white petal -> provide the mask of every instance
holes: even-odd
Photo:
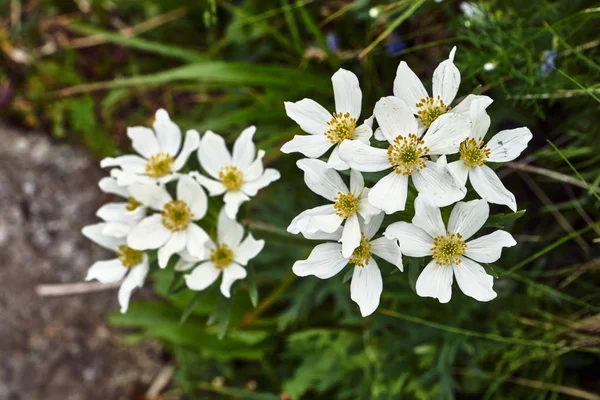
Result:
[[[343,230],[342,236],[340,240],[342,244],[342,256],[346,258],[350,257],[355,249],[360,245],[361,239],[361,232],[359,224],[358,216],[355,214],[346,219]]]
[[[167,242],[173,233],[162,225],[162,216],[159,214],[155,214],[145,218],[131,230],[127,237],[127,245],[132,248],[138,250],[157,249]]]
[[[381,129],[383,134],[388,142],[393,145],[396,136],[407,136],[410,134],[416,134],[418,128],[416,119],[406,103],[397,97],[391,96],[380,99],[376,104],[374,110],[374,114]]]
[[[218,222],[217,226],[218,244],[226,244],[232,249],[237,248],[240,244],[244,234],[243,226],[234,219],[229,217],[226,212],[224,208],[222,208],[219,214]]]
[[[156,210],[161,210],[165,204],[171,201],[172,199],[168,192],[163,187],[152,184],[133,184],[129,186],[129,192],[136,200],[149,207]]]
[[[437,298],[440,303],[448,303],[451,297],[453,277],[453,270],[450,265],[444,266],[440,266],[436,264],[435,260],[432,260],[424,269],[419,276],[416,282],[416,291],[419,296]]]
[[[116,251],[120,245],[124,244],[124,239],[108,236],[102,233],[107,225],[106,223],[98,223],[96,224],[84,226],[82,230],[82,234],[90,240],[103,247],[109,250]]]
[[[487,113],[486,110],[490,103],[489,98],[483,96],[472,100],[470,109],[471,127],[471,132],[470,137],[477,139],[483,139],[489,128],[491,123],[491,119]]]
[[[507,205],[514,213],[517,209],[517,206],[515,198],[513,194],[505,188],[500,179],[492,169],[485,165],[470,169],[470,180],[474,190],[478,193],[481,198],[486,200],[490,203]]]
[[[287,154],[294,152],[299,152],[305,156],[311,158],[317,158],[322,156],[332,145],[331,141],[325,135],[295,135],[293,139],[282,146],[280,151]]]
[[[414,203],[415,213],[411,223],[427,232],[432,237],[445,236],[447,232],[446,231],[439,208],[432,205],[426,201],[421,196],[417,196]]]
[[[466,194],[466,188],[458,183],[454,177],[447,168],[436,164],[430,161],[426,161],[426,166],[423,170],[412,173],[413,182],[420,195],[426,200],[437,207],[443,207],[451,204],[464,198]]]
[[[151,184],[156,184],[156,179],[147,176],[134,173],[114,168],[116,169],[111,169],[110,173],[111,177],[115,178],[119,186],[127,187],[132,184],[136,183]]]
[[[391,166],[388,160],[387,150],[373,147],[370,146],[357,140],[345,140],[340,145],[340,150],[339,154],[340,158],[350,166],[350,168],[365,172],[376,172],[391,168]]]
[[[404,210],[406,202],[408,190],[408,177],[405,175],[399,174],[393,171],[378,181],[369,192],[368,197],[370,204],[384,211],[388,214]]]
[[[468,138],[470,130],[469,120],[458,114],[452,113],[446,113],[437,118],[431,125],[425,134],[422,139],[429,150],[429,154],[453,154],[458,152],[461,142]]]
[[[134,150],[148,160],[151,156],[160,152],[160,147],[153,130],[146,127],[137,126],[135,127],[129,127],[127,130],[127,136],[131,139]]]
[[[228,298],[230,297],[230,290],[233,283],[238,280],[243,279],[247,276],[247,271],[241,266],[235,263],[231,263],[230,265],[223,269],[223,278],[220,287],[220,289],[223,295]]]
[[[349,191],[346,185],[343,181],[338,172],[335,171],[326,167],[326,163],[320,160],[314,159],[304,159],[297,161],[297,166],[304,171],[304,179],[307,186],[315,193],[331,201],[335,201],[334,198],[338,197],[338,193],[348,193]]]
[[[131,269],[131,270],[123,282],[118,293],[118,300],[121,307],[121,313],[125,313],[128,308],[130,298],[134,289],[143,287],[146,278],[149,270],[149,266],[147,257],[145,257],[144,261],[139,265]]]
[[[493,101],[490,97],[482,95],[476,95],[470,94],[454,107],[452,109],[450,112],[459,114],[466,118],[470,119],[471,106],[472,102],[478,100],[483,102],[481,103],[484,108],[486,108],[491,105]]]
[[[216,134],[211,131],[207,131],[201,139],[200,146],[197,153],[199,162],[205,171],[215,178],[217,178],[223,166],[231,165],[232,161],[231,156],[227,148],[225,141],[221,136]]]
[[[514,129],[501,131],[489,140],[488,144],[491,154],[487,161],[494,162],[505,162],[513,160],[520,155],[522,151],[526,148],[528,143],[532,138],[532,132],[527,128],[523,127]]]
[[[362,175],[359,171],[355,170],[351,170],[350,173],[350,192],[356,196],[360,196],[364,188],[364,179]]]
[[[116,195],[125,198],[129,197],[129,193],[126,186],[120,186],[117,182],[116,178],[112,177],[104,177],[99,181],[98,185],[101,190],[105,193],[115,194]]]
[[[473,200],[468,202],[458,202],[454,207],[450,215],[448,223],[448,232],[453,233],[460,233],[465,241],[475,234],[484,224],[488,218],[489,214],[489,204],[484,200]]]
[[[287,228],[287,231],[294,234],[303,233],[314,233],[321,230],[320,228],[326,229],[326,233],[331,233],[336,231],[343,221],[343,219],[336,215],[336,210],[332,204],[328,204],[310,209],[304,211],[295,217]]]
[[[185,140],[182,148],[174,162],[173,167],[173,171],[178,171],[182,169],[187,162],[191,153],[197,150],[199,146],[200,142],[200,137],[199,133],[195,130],[188,130],[186,133]]]
[[[125,222],[134,223],[140,220],[143,214],[137,213],[133,213],[127,210],[128,203],[122,202],[106,203],[98,209],[96,213],[97,216],[105,221],[110,222]],[[139,208],[135,210],[136,212]]]
[[[461,76],[460,72],[453,62],[454,54],[456,47],[454,47],[449,58],[440,63],[433,73],[433,97],[437,98],[439,95],[446,105],[450,105],[456,96],[460,84]]]
[[[192,220],[197,220],[201,219],[205,216],[207,209],[207,196],[199,183],[189,176],[182,176],[179,180],[177,186],[177,198],[187,204],[192,213]]]
[[[242,191],[249,196],[255,196],[259,190],[267,186],[271,183],[280,179],[280,173],[276,169],[269,168],[264,171],[264,174],[257,179],[250,182],[245,182],[241,188]]]
[[[258,150],[256,158],[248,167],[244,172],[244,180],[251,181],[258,179],[262,175],[264,171],[263,164],[262,160],[265,154],[265,150]]]
[[[341,171],[346,170],[350,168],[348,164],[342,160],[339,156],[339,145],[335,145],[331,153],[326,165],[327,168],[332,168],[336,170]]]
[[[374,135],[375,139],[379,141],[385,141],[387,140],[382,131],[380,127],[379,127],[375,130]]]
[[[144,159],[136,155],[125,155],[119,157],[113,158],[109,157],[102,160],[100,164],[102,168],[109,167],[121,167],[124,171],[137,174],[145,174],[146,167],[147,161]]]
[[[182,136],[180,128],[176,124],[172,122],[166,110],[162,109],[158,109],[155,115],[155,120],[153,126],[155,132],[162,152],[164,152],[175,156],[178,152],[181,145]]]
[[[264,240],[255,240],[250,232],[247,237],[243,241],[234,251],[234,261],[244,266],[247,265],[248,261],[257,256],[262,250],[264,248],[265,242]]]
[[[342,235],[343,227],[340,225],[336,231],[330,233],[318,231],[313,233],[302,232],[302,234],[306,239],[313,240],[330,241],[334,241],[338,242]]]
[[[369,221],[359,219],[361,226],[361,231],[365,236],[370,241],[377,233],[383,222],[385,215],[382,211],[376,215],[372,217]]]
[[[247,195],[240,191],[235,192],[226,192],[223,198],[225,205],[225,210],[227,214],[230,218],[235,219],[238,212],[241,204],[246,201],[251,200]]]
[[[193,262],[187,261],[182,258],[180,258],[177,262],[174,267],[174,270],[180,272],[187,271],[194,267],[196,264],[196,262]]]
[[[163,246],[159,248],[158,253],[158,263],[160,268],[165,268],[167,265],[171,256],[176,253],[182,250],[186,247],[187,235],[187,231],[178,231],[173,233],[167,242]]]
[[[204,259],[206,256],[206,245],[210,240],[208,234],[199,226],[193,223],[191,223],[186,230],[187,234],[186,249],[189,254],[194,257],[198,259]]]
[[[105,227],[102,232],[102,234],[118,238],[125,238],[129,233],[134,226],[127,223],[115,222],[107,222]]]
[[[364,188],[359,198],[358,210],[358,214],[365,219],[365,222],[368,223],[372,217],[377,215],[382,214],[382,210],[374,206],[369,202],[368,197],[370,190],[369,188]]]
[[[501,257],[502,247],[511,247],[516,245],[517,243],[509,232],[498,230],[492,233],[473,240],[467,243],[467,249],[464,255],[478,262],[490,263],[495,262]]]
[[[321,279],[327,279],[339,273],[348,263],[348,259],[342,257],[341,251],[342,247],[340,244],[334,243],[325,243],[316,246],[306,260],[301,260],[294,263],[293,267],[293,271],[296,275],[301,277],[313,275]]]
[[[223,194],[226,190],[226,188],[221,181],[214,180],[206,177],[195,171],[189,174],[199,183],[206,188],[209,192],[210,196],[217,196]]]
[[[375,260],[371,258],[368,264],[363,267],[356,266],[355,265],[350,288],[351,299],[358,304],[362,316],[365,317],[373,313],[379,305],[381,295],[383,287],[381,273]]]
[[[253,137],[256,131],[256,126],[251,126],[243,130],[234,143],[232,160],[234,165],[236,165],[244,171],[247,169],[254,160],[256,155],[256,149],[253,141]]]
[[[354,136],[353,140],[358,140],[366,144],[369,144],[370,139],[373,135],[372,125],[371,127],[368,123],[364,123],[356,128],[354,132]],[[370,119],[374,118],[375,117],[371,117]]]
[[[394,95],[404,101],[409,107],[413,114],[417,114],[418,110],[416,106],[423,98],[429,97],[422,83],[415,73],[409,68],[406,62],[402,61],[398,67],[396,76],[394,82]]]
[[[324,108],[313,100],[304,98],[304,99],[294,103],[290,102],[284,102],[287,115],[299,125],[302,130],[310,134],[324,134],[329,129],[328,122],[332,119],[332,115]]]
[[[209,286],[216,281],[221,271],[215,267],[213,263],[208,261],[197,266],[191,273],[184,276],[186,283],[187,287],[193,290],[200,291],[205,289]]]
[[[402,271],[403,271],[402,255],[400,247],[397,240],[385,237],[381,237],[371,242],[371,251],[376,255],[394,265]]]
[[[386,229],[384,235],[389,239],[398,239],[402,254],[412,257],[424,257],[432,254],[433,238],[423,230],[410,223],[400,221],[390,224]]]
[[[458,160],[447,164],[448,170],[452,173],[454,177],[460,185],[465,186],[468,178],[469,172],[469,168],[465,166],[464,161],[462,160]]]
[[[128,270],[123,265],[119,259],[115,258],[110,260],[96,261],[89,269],[85,280],[87,281],[95,279],[104,284],[112,283],[120,281],[124,277]]]
[[[362,100],[362,94],[358,79],[355,74],[347,70],[340,68],[331,78],[333,85],[334,94],[336,109],[336,113],[349,113],[351,117],[358,119],[360,117]]]
[[[457,283],[464,294],[473,298],[481,302],[486,302],[496,298],[497,294],[493,289],[493,282],[494,278],[486,273],[485,269],[477,263],[467,258],[463,258],[461,264],[455,265],[452,266]]]

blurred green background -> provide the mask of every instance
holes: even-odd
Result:
[[[283,176],[242,209],[242,222],[267,244],[231,301],[224,301],[215,287],[199,295],[178,289],[181,277],[166,269],[152,275],[158,297],[151,301],[135,301],[126,315],[114,314],[109,321],[115,326],[130,328],[128,340],[160,339],[177,364],[175,380],[161,398],[330,399],[560,399],[565,398],[600,399],[600,287],[600,97],[600,3],[590,1],[504,0],[475,2],[419,0],[383,1],[351,0],[168,0],[6,0],[0,1],[0,112],[3,120],[26,129],[45,130],[54,140],[86,145],[97,158],[130,151],[126,127],[150,124],[154,111],[163,106],[183,129],[212,130],[225,135],[231,143],[246,125],[257,125],[257,146],[267,151],[266,163],[280,170]],[[423,265],[406,258],[404,274],[383,263],[384,287],[380,311],[364,320],[349,297],[348,274],[323,281],[313,278],[296,279],[290,270],[294,260],[306,258],[313,244],[285,233],[285,227],[297,213],[321,201],[306,188],[294,163],[299,155],[282,155],[278,147],[301,130],[285,114],[283,102],[311,98],[333,109],[330,77],[340,66],[358,74],[363,92],[363,118],[367,118],[379,97],[391,94],[396,67],[404,59],[428,86],[433,70],[455,44],[458,48],[455,61],[462,75],[459,97],[474,92],[492,96],[490,136],[500,130],[527,125],[535,138],[523,156],[498,170],[506,186],[515,194],[521,213],[492,217],[488,224],[511,231],[520,245],[505,251],[493,270],[498,298],[490,303],[479,303],[454,288],[452,301],[445,305],[414,294],[414,283]],[[410,211],[386,221],[412,218]],[[506,212],[505,208],[493,206],[493,214]]]

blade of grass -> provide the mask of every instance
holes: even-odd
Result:
[[[318,43],[322,50],[324,50],[327,55],[327,60],[333,69],[339,68],[339,59],[335,53],[331,51],[328,45],[325,37],[319,28],[315,23],[310,15],[303,6],[298,5],[299,1],[296,4],[306,27],[312,34]]]
[[[544,22],[544,26],[546,30],[550,32],[562,45],[566,47],[575,54],[575,56],[581,60],[591,68],[600,71],[600,66],[579,51],[577,51],[570,45],[560,36],[556,32],[547,22]]]
[[[600,201],[600,195],[597,194],[596,191],[591,190],[592,188],[587,182],[581,175],[578,171],[571,163],[566,156],[562,153],[560,149],[556,146],[548,139],[547,141],[552,147],[569,166],[580,180],[584,183],[586,188],[587,188],[589,193],[590,193],[596,197],[596,199]]]
[[[289,0],[281,0],[285,19],[293,41],[294,46],[297,52],[301,55],[304,53],[303,47],[295,17],[294,16],[290,5]]]

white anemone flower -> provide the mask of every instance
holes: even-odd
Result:
[[[125,237],[131,229],[131,226],[136,224],[146,216],[147,208],[130,194],[127,187],[118,185],[116,178],[110,177],[105,177],[100,180],[98,184],[101,190],[105,193],[113,194],[122,197],[124,201],[111,202],[104,205],[99,208],[96,215],[106,222],[103,234],[116,237]]]
[[[517,211],[517,204],[514,196],[503,184],[495,172],[485,164],[489,162],[506,162],[511,161],[518,157],[526,147],[533,136],[529,129],[525,127],[501,131],[494,136],[485,145],[484,137],[490,126],[490,118],[484,109],[490,104],[486,100],[478,101],[471,102],[472,129],[469,137],[462,142],[459,149],[460,159],[448,164],[448,167],[462,185],[469,179],[473,187],[480,197],[491,203],[507,205],[512,211]]]
[[[350,289],[351,299],[358,304],[362,316],[368,316],[376,310],[379,304],[383,286],[381,273],[373,254],[391,263],[403,272],[402,255],[397,241],[383,237],[373,240],[383,221],[384,214],[380,213],[365,224],[361,218],[361,238],[360,245],[347,257],[342,256],[342,245],[334,241],[339,240],[342,234],[341,227],[334,233],[326,233],[304,234],[309,239],[331,240],[333,241],[317,245],[306,260],[297,261],[293,266],[293,272],[300,277],[313,275],[321,279],[328,279],[339,273],[348,264],[355,264]]]
[[[452,117],[446,120],[447,124],[432,126],[420,140],[417,134],[417,122],[403,101],[395,97],[391,96],[380,99],[376,104],[374,112],[382,133],[389,144],[388,149],[375,148],[356,141],[341,144],[340,156],[354,169],[365,172],[376,172],[393,168],[391,172],[376,183],[369,193],[368,199],[371,204],[389,214],[404,210],[408,192],[408,182],[410,176],[418,192],[430,202],[438,207],[446,206],[464,198],[467,189],[458,182],[446,167],[429,160],[428,155],[444,155],[458,152],[460,144],[468,135],[468,123],[466,130],[463,126],[461,118]]]
[[[118,300],[121,307],[121,314],[127,311],[131,295],[135,288],[142,288],[149,270],[149,262],[148,255],[142,252],[128,247],[124,238],[119,238],[107,235],[103,233],[106,228],[106,223],[99,223],[86,226],[82,229],[82,233],[89,239],[101,246],[116,253],[116,258],[106,260],[96,261],[89,269],[85,281],[95,279],[104,284],[114,283],[124,279],[120,287],[118,294]]]
[[[517,244],[509,232],[497,230],[493,233],[468,241],[481,228],[489,217],[489,204],[484,200],[475,200],[467,202],[458,202],[453,208],[449,218],[447,230],[444,225],[439,208],[430,205],[419,196],[415,201],[415,215],[411,223],[397,222],[388,226],[384,235],[389,238],[398,239],[403,255],[413,257],[433,256],[416,281],[416,291],[419,296],[437,298],[440,303],[447,303],[451,297],[453,278],[455,276],[459,287],[464,294],[482,302],[490,301],[496,297],[493,287],[493,277],[487,274],[485,270],[478,262],[492,263],[500,259],[502,247],[511,247]]]
[[[209,240],[207,233],[194,222],[203,218],[207,211],[207,198],[201,186],[190,177],[183,175],[177,183],[176,197],[175,201],[164,187],[155,185],[134,184],[129,187],[130,193],[139,201],[146,206],[154,210],[161,211],[145,218],[132,229],[127,236],[127,243],[129,247],[138,250],[158,249],[158,263],[161,268],[165,268],[171,256],[185,249],[194,256],[200,257],[204,256],[204,248],[201,244]]]
[[[298,167],[304,171],[304,178],[306,185],[315,193],[334,203],[307,210],[295,217],[287,229],[289,233],[314,233],[319,231],[329,233],[335,232],[344,222],[343,232],[339,239],[342,244],[342,252],[344,257],[350,257],[351,253],[361,244],[361,235],[359,223],[359,215],[368,222],[370,218],[381,213],[381,210],[370,205],[368,201],[369,189],[364,186],[364,180],[360,172],[351,169],[350,178],[350,188],[346,185],[337,171],[327,168],[324,161],[313,159],[304,159],[297,162]]]
[[[199,163],[205,171],[215,179],[211,179],[196,173],[191,174],[199,183],[206,187],[212,197],[225,193],[224,197],[225,209],[230,218],[235,219],[240,206],[244,202],[257,195],[258,191],[280,178],[280,174],[277,170],[270,168],[264,169],[262,159],[266,153],[262,150],[256,151],[253,139],[256,128],[252,126],[245,129],[235,141],[232,154],[228,151],[224,138],[208,130],[202,138],[198,156]]]
[[[372,117],[368,119],[361,125],[356,126],[361,113],[362,94],[357,77],[351,72],[340,68],[332,77],[336,112],[332,114],[313,100],[306,98],[294,103],[285,101],[286,114],[292,119],[309,135],[296,135],[293,139],[282,146],[281,151],[284,153],[299,152],[310,158],[320,158],[331,146],[335,146],[327,163],[328,167],[343,171],[350,167],[339,157],[339,145],[345,141],[358,141],[368,144],[372,134]]]
[[[222,209],[219,216],[217,227],[217,244],[210,239],[205,244],[199,243],[197,245],[205,245],[207,250],[207,256],[199,257],[194,257],[186,251],[180,252],[180,259],[174,268],[178,271],[185,271],[193,268],[192,272],[184,276],[187,286],[193,290],[200,291],[205,289],[216,281],[222,272],[223,276],[220,287],[221,293],[229,299],[231,286],[235,281],[243,279],[248,275],[244,266],[248,265],[249,260],[257,256],[264,247],[264,240],[256,240],[250,232],[243,240],[244,232],[242,225],[227,216],[226,211]]]
[[[199,133],[193,129],[186,132],[185,140],[182,147],[182,134],[180,128],[171,121],[166,110],[160,109],[156,111],[153,129],[139,126],[128,128],[127,133],[132,142],[132,146],[139,155],[124,155],[116,158],[108,157],[101,161],[101,167],[121,167],[111,171],[111,175],[117,178],[118,184],[123,186],[135,183],[165,183],[179,178],[178,172],[184,167],[191,153],[197,149],[199,144]]]

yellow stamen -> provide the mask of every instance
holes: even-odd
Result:
[[[192,219],[192,213],[187,203],[179,200],[175,200],[165,204],[161,212],[163,225],[168,229],[174,232],[186,230]]]
[[[431,250],[433,254],[433,258],[436,260],[436,264],[441,266],[453,264],[461,264],[461,257],[465,254],[467,246],[460,233],[451,234],[451,232],[444,236],[439,236],[434,239],[434,246]]]
[[[407,137],[403,136],[397,136],[394,141],[394,144],[390,146],[387,151],[388,156],[388,160],[397,174],[410,175],[414,172],[420,171],[426,167],[427,155],[429,150],[424,144],[423,140],[418,139],[415,134],[409,134]]]
[[[171,173],[174,161],[174,157],[167,153],[158,153],[151,156],[148,161],[146,165],[146,175],[153,178],[158,178],[166,175]]]
[[[224,166],[219,173],[219,178],[227,189],[229,191],[235,191],[239,190],[242,186],[244,182],[243,173],[237,166],[231,165],[229,166]]]
[[[222,269],[226,267],[230,264],[233,259],[234,254],[227,244],[222,244],[214,248],[211,252],[210,259],[215,265],[216,269]]]
[[[452,109],[444,103],[440,96],[437,96],[437,98],[429,97],[424,98],[419,101],[416,105],[418,109],[418,116],[422,123],[425,127],[429,128],[432,123],[440,116],[446,113]]]
[[[361,233],[361,240],[360,244],[353,252],[348,262],[360,267],[365,267],[369,262],[372,255],[371,244],[364,234]]]
[[[491,152],[488,146],[484,144],[483,139],[468,138],[461,143],[459,151],[460,153],[460,159],[464,161],[465,166],[472,168],[484,165],[491,153]]]
[[[125,268],[132,268],[141,263],[143,258],[143,254],[141,251],[135,250],[125,245],[120,245],[116,254],[118,258],[122,264]]]
[[[349,113],[343,113],[334,113],[332,119],[327,123],[330,127],[328,131],[325,132],[325,136],[330,140],[332,144],[341,144],[344,140],[349,139],[353,139],[356,126],[356,118],[351,118]]]
[[[338,197],[334,198],[335,203],[333,207],[337,210],[336,215],[337,215],[345,219],[353,215],[358,211],[359,205],[359,198],[350,192],[344,194],[338,191]]]
[[[142,206],[142,203],[138,201],[134,198],[132,197],[128,197],[127,199],[127,203],[126,210],[131,211],[133,211]]]

